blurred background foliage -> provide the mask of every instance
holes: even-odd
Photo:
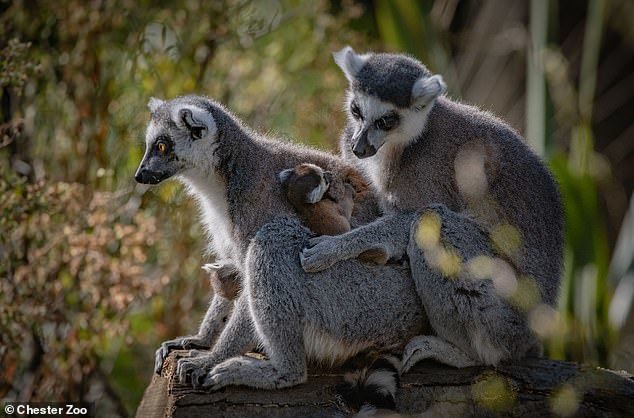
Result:
[[[154,350],[162,340],[194,332],[208,302],[209,289],[200,265],[207,260],[195,207],[174,182],[150,189],[135,184],[132,177],[143,151],[144,126],[148,119],[147,102],[150,96],[165,98],[193,92],[217,98],[255,128],[335,152],[343,120],[342,103],[346,82],[329,55],[348,43],[358,50],[386,50],[410,53],[446,77],[451,95],[494,111],[521,132],[550,165],[561,186],[567,214],[566,270],[556,325],[546,343],[549,356],[634,371],[633,247],[634,215],[631,203],[634,175],[634,4],[626,0],[540,0],[509,2],[504,0],[344,1],[243,0],[162,2],[115,0],[41,2],[0,0],[0,398],[26,400],[98,400],[99,414],[126,416],[134,412],[151,374]]]

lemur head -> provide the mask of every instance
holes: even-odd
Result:
[[[278,174],[279,180],[290,202],[294,205],[299,205],[307,203],[312,204],[319,202],[327,191],[332,180],[332,174],[313,164],[303,163],[293,168],[287,169]]]
[[[347,105],[350,122],[355,130],[347,144],[358,158],[366,158],[375,155],[380,148],[387,143],[394,144],[408,144],[419,137],[425,125],[428,114],[436,98],[447,90],[441,75],[434,75],[419,61],[404,55],[380,53],[358,54],[349,46],[333,54],[334,60],[343,71],[350,83]]]
[[[146,146],[145,153],[135,175],[135,180],[140,183],[147,184],[157,184],[188,169],[200,166],[209,161],[218,140],[218,127],[213,115],[217,107],[212,101],[198,96],[186,96],[167,101],[151,98],[148,104],[151,114],[151,119],[147,127],[145,140]]]

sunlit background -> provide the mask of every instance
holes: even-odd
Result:
[[[358,51],[372,50],[408,52],[445,77],[451,96],[493,111],[519,130],[549,165],[560,184],[567,214],[565,272],[558,311],[547,317],[546,352],[551,357],[634,371],[634,204],[634,3],[626,0],[547,0],[304,1],[204,1],[158,2],[123,0],[48,2],[0,0],[0,398],[20,400],[97,400],[101,415],[132,415],[153,370],[154,351],[161,341],[195,332],[209,297],[208,281],[199,266],[208,261],[195,207],[175,182],[149,189],[134,184],[133,173],[142,155],[148,97],[168,98],[192,92],[214,96],[256,129],[335,152],[344,117],[342,106],[346,82],[330,55],[348,43]]]

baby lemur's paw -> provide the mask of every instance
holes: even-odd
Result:
[[[160,374],[165,360],[171,351],[178,350],[185,350],[198,348],[199,349],[209,349],[211,345],[209,341],[205,338],[196,335],[194,336],[185,336],[163,342],[159,348],[155,351],[155,368],[154,370],[156,374]]]

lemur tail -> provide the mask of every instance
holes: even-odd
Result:
[[[400,360],[394,356],[388,355],[379,355],[370,365],[346,374],[344,377],[346,384],[341,386],[338,392],[343,398],[347,406],[365,416],[364,411],[367,412],[378,410],[396,410],[396,392],[400,382]]]

